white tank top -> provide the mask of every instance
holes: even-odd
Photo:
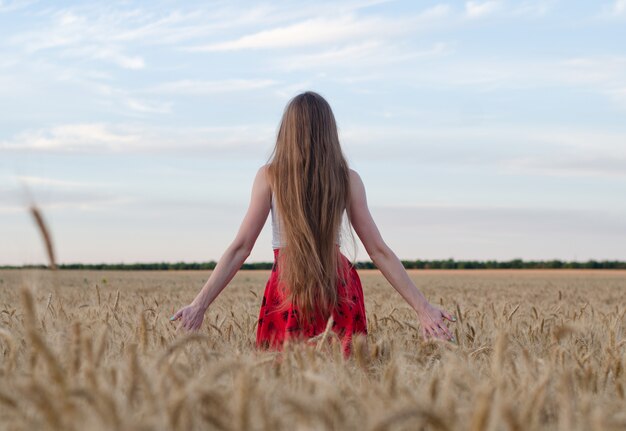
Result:
[[[272,190],[271,197],[271,210],[272,232],[272,248],[274,249],[283,247],[286,245],[282,237],[281,230],[281,221],[276,206],[275,208],[274,194]],[[340,245],[340,235],[338,231],[336,243]]]

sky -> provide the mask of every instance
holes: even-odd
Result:
[[[235,237],[248,206],[254,176],[271,154],[281,114],[290,97],[311,89],[325,96],[335,112],[344,154],[365,185],[370,211],[385,241],[400,259],[626,259],[626,0],[576,1],[555,0],[242,2],[222,1],[81,2],[0,0],[0,265],[45,263],[44,247],[26,208],[33,199],[41,208],[51,230],[59,262],[217,261]],[[269,217],[247,262],[272,261],[271,225]],[[357,236],[356,250],[347,242],[344,254],[357,260],[370,260]]]

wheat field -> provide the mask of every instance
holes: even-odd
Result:
[[[369,335],[354,338],[354,356],[345,361],[332,333],[316,345],[287,345],[282,353],[255,350],[256,317],[269,271],[240,271],[212,305],[199,332],[190,334],[178,330],[168,319],[177,308],[189,302],[204,283],[209,272],[144,272],[0,270],[0,430],[185,430],[206,429],[229,430],[546,430],[599,430],[626,429],[626,340],[624,336],[626,271],[408,271],[413,280],[429,299],[458,315],[457,323],[451,324],[459,344],[420,340],[418,321],[413,312],[377,270],[359,270],[364,287]]]

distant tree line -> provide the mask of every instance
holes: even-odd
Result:
[[[507,261],[471,261],[448,259],[446,260],[401,260],[403,266],[407,269],[626,269],[626,262],[620,261],[599,261],[593,260],[582,262],[554,260],[542,261],[525,261],[521,259],[515,259]],[[84,264],[80,263],[62,264],[57,265],[59,269],[74,270],[202,270],[213,270],[218,262],[209,260],[208,262],[142,263]],[[256,263],[243,263],[241,270],[267,270],[272,268],[273,262],[258,262]],[[47,267],[43,265],[26,265],[22,266],[0,266],[0,269],[42,269]],[[377,269],[372,261],[359,261],[354,263],[357,269]]]
[[[449,260],[429,260],[401,261],[405,268],[410,269],[626,269],[626,262],[620,261],[598,261],[592,260],[584,262],[553,260],[541,261],[525,261],[521,259],[515,259],[507,261],[497,261],[493,260],[485,261],[470,261],[447,259]]]

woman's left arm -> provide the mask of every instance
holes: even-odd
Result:
[[[253,184],[250,205],[237,234],[234,240],[222,255],[207,281],[195,298],[190,304],[178,310],[170,319],[171,321],[180,320],[183,328],[190,330],[196,330],[201,326],[206,310],[215,299],[232,279],[250,254],[258,236],[264,225],[270,212],[271,198],[271,192],[266,174],[266,164],[258,170]]]

